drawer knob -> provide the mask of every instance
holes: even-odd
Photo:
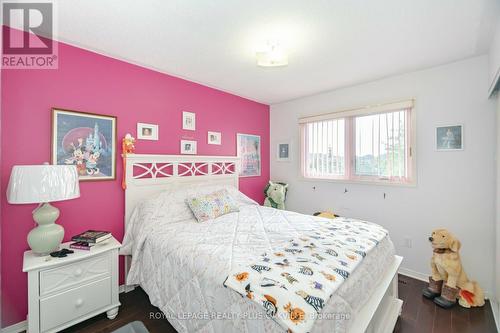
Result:
[[[83,300],[81,299],[77,299],[75,303],[75,306],[78,307],[82,306],[83,304]]]
[[[80,277],[78,276],[82,275],[83,272],[81,268],[79,268],[75,270],[74,274],[76,277]]]

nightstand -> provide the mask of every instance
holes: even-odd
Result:
[[[74,249],[74,253],[62,258],[55,258],[48,256],[40,256],[28,251],[24,252],[23,271],[28,273],[28,333],[51,332],[56,332],[104,312],[106,312],[109,319],[114,319],[117,315],[120,304],[118,296],[118,251],[121,245],[115,238],[111,237],[107,241],[97,244],[90,251]],[[62,244],[60,248],[69,248],[70,241]]]

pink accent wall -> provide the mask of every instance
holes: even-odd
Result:
[[[6,202],[5,193],[12,166],[20,164],[39,164],[50,160],[51,107],[55,107],[117,116],[117,130],[119,141],[128,131],[136,136],[136,122],[159,123],[159,141],[138,141],[136,153],[180,154],[180,138],[198,140],[198,155],[236,155],[236,132],[260,135],[262,140],[262,176],[240,179],[240,189],[258,202],[263,202],[263,189],[269,178],[269,106],[255,102],[230,94],[61,43],[59,47],[59,70],[2,70],[1,105],[1,158],[3,165],[1,171],[1,258],[2,328],[26,319],[27,309],[27,274],[21,272],[23,252],[28,249],[26,235],[34,226],[31,213],[36,205],[11,205]],[[121,188],[120,181],[122,175],[121,158],[117,157],[117,177],[116,181],[81,182],[81,198],[54,204],[62,211],[58,223],[64,226],[66,232],[65,241],[72,235],[91,228],[110,230],[120,241],[123,236],[124,193]],[[182,130],[182,111],[196,112],[196,132]],[[207,131],[222,131],[222,146],[207,144]]]

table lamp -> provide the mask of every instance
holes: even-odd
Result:
[[[33,212],[33,219],[39,225],[31,230],[28,235],[27,240],[30,247],[34,253],[42,255],[58,250],[64,236],[64,230],[62,226],[55,224],[55,222],[59,216],[59,209],[51,205],[50,202],[68,200],[80,197],[78,175],[76,166],[72,165],[45,165],[30,165],[14,166],[12,170],[9,183],[7,189],[7,201],[11,204],[32,204],[36,203],[40,205]]]

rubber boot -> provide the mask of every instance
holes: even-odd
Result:
[[[448,309],[454,306],[456,303],[457,298],[459,293],[459,289],[457,288],[452,288],[444,284],[442,289],[441,296],[434,298],[434,303],[443,308]]]
[[[424,297],[425,297],[429,299],[433,299],[441,294],[441,292],[443,284],[443,280],[436,281],[431,278],[433,277],[429,277],[429,284],[427,288],[423,289],[422,293]]]

